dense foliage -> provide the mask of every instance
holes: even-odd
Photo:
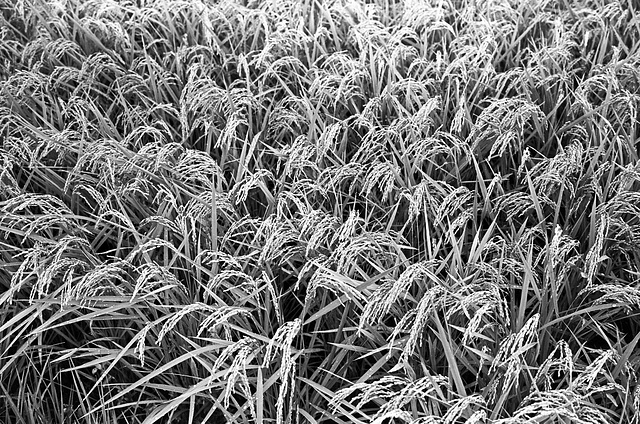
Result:
[[[640,6],[633,0],[188,0],[82,1],[0,0],[0,423],[205,423],[640,423],[640,179],[638,111],[640,96]]]

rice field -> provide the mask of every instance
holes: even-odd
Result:
[[[0,424],[302,423],[411,424],[640,423],[640,49],[640,4],[631,0],[0,0]]]

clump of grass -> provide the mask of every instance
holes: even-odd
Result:
[[[520,423],[525,422],[640,423],[639,355],[640,169],[638,164],[640,31],[637,6],[631,0],[501,1],[312,1],[132,1],[0,2],[0,421],[22,423],[207,423]]]

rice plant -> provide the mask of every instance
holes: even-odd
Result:
[[[314,423],[640,423],[640,195],[640,19],[640,7],[633,0],[475,0],[111,0],[0,0],[0,423]]]

